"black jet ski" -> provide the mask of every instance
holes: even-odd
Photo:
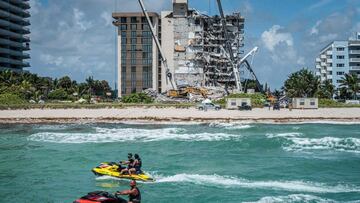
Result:
[[[129,202],[117,195],[115,195],[111,194],[105,191],[93,191],[95,192],[91,192],[84,196],[74,201],[73,203],[125,203]]]

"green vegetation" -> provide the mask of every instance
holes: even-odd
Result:
[[[352,99],[356,100],[357,98],[357,93],[358,93],[360,89],[360,84],[359,86],[360,80],[355,72],[351,74],[345,74],[341,81],[341,85],[340,86],[346,89],[343,89],[343,93],[347,96],[345,97],[349,97]]]
[[[360,104],[347,104],[330,99],[319,99],[319,107],[322,108],[331,108],[348,107],[360,107]]]
[[[146,104],[154,102],[153,101],[153,99],[146,94],[144,93],[135,93],[125,96],[123,96],[121,101],[125,103],[146,103]]]
[[[319,78],[315,76],[312,72],[304,68],[301,70],[291,74],[284,84],[284,89],[286,93],[286,94],[289,98],[300,97],[306,97],[308,98],[313,97],[317,97],[320,87],[320,82]]]
[[[12,94],[7,93],[3,94],[0,94],[0,104],[3,105],[9,105],[13,104],[17,105],[24,104],[26,103],[24,99],[23,99],[19,96],[15,94]]]
[[[106,80],[95,80],[91,77],[87,78],[85,83],[78,83],[67,76],[57,79],[53,79],[46,77],[39,77],[38,75],[25,72],[19,73],[7,70],[0,72],[0,95],[4,95],[11,94],[16,95],[21,98],[24,102],[28,102],[30,100],[37,102],[41,100],[46,100],[47,102],[51,102],[51,100],[68,100],[75,101],[81,98],[87,99],[88,103],[92,97],[97,97],[100,101],[109,99],[109,96],[112,91]],[[10,98],[7,103],[1,102],[0,105],[10,104],[18,104],[15,99],[12,103]]]

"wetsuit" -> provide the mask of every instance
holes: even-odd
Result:
[[[129,201],[133,202],[134,203],[141,203],[141,195],[140,191],[136,186],[135,189],[139,192],[137,193],[139,194],[135,195],[130,194],[129,197]]]

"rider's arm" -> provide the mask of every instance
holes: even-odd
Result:
[[[125,190],[116,192],[118,194],[122,195],[126,195],[131,194],[131,190]]]

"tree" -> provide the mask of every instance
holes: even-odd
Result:
[[[65,89],[67,91],[71,89],[72,85],[72,80],[69,78],[71,77],[65,76],[59,79],[58,87],[59,86],[61,88]]]
[[[317,96],[319,89],[320,85],[320,81],[318,77],[317,77],[310,71],[304,68],[301,70],[291,74],[285,82],[284,85],[284,89],[288,97],[313,97]]]
[[[358,93],[360,89],[360,84],[359,86],[360,81],[357,75],[358,74],[352,73],[350,74],[345,74],[341,81],[340,87],[345,87],[348,93],[352,95],[352,98],[356,100],[357,98],[357,93]]]
[[[321,98],[332,99],[334,94],[335,94],[335,87],[331,82],[330,80],[326,80],[321,84],[319,94],[320,99]]]

